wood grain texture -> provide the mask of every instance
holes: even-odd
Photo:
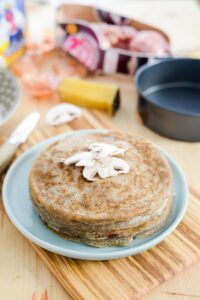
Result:
[[[49,252],[38,247],[31,243],[32,246],[51,271],[73,299],[93,300],[94,299],[117,299],[137,299],[173,276],[179,273],[191,265],[200,258],[200,221],[197,216],[200,210],[200,204],[199,191],[192,187],[190,198],[189,207],[183,220],[175,232],[168,238],[157,246],[139,255],[113,261],[99,262],[86,261],[69,259]],[[84,117],[76,121],[71,122],[70,126],[64,126],[56,128],[46,127],[46,126],[36,130],[29,140],[28,143],[19,149],[17,155],[39,141],[57,134],[72,130],[76,130],[86,128],[113,128],[112,124],[108,125],[109,121],[105,116],[96,111],[85,111]]]

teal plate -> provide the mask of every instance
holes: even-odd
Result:
[[[186,209],[188,201],[188,187],[184,175],[173,159],[164,151],[158,148],[165,156],[168,160],[173,174],[173,181],[175,193],[173,207],[173,211],[170,222],[165,228],[156,234],[148,238],[142,239],[134,239],[130,246],[124,247],[100,248],[96,248],[80,243],[69,241],[64,239],[50,230],[43,224],[35,211],[30,198],[28,179],[31,168],[38,154],[49,144],[64,137],[84,135],[93,132],[106,132],[101,130],[82,130],[64,134],[46,140],[27,151],[14,162],[10,168],[5,178],[3,186],[3,200],[5,209],[11,221],[24,236],[39,246],[52,252],[65,256],[73,258],[89,260],[107,260],[120,258],[139,253],[144,251],[154,246],[166,238],[176,227],[182,219]]]

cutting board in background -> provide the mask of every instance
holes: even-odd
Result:
[[[196,190],[192,189],[190,197],[189,207],[183,220],[175,232],[169,236],[166,240],[155,247],[145,252],[135,256],[111,261],[100,262],[76,260],[60,256],[46,251],[31,243],[33,247],[40,257],[73,299],[80,300],[110,299],[111,300],[132,300],[137,299],[173,276],[185,269],[200,258],[200,222],[199,218],[200,204],[200,196]],[[27,148],[36,143],[57,134],[72,130],[91,128],[105,128],[114,129],[113,125],[108,120],[103,114],[95,111],[84,111],[84,117],[67,125],[56,128],[47,127],[43,127],[35,131],[29,140],[27,144],[23,145],[18,152],[18,155]],[[172,143],[168,139],[168,143]]]

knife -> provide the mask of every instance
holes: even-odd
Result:
[[[25,142],[30,134],[36,126],[40,117],[40,113],[36,111],[29,114],[16,128],[5,143],[4,144],[0,146],[0,173],[8,166],[17,149],[19,145]]]

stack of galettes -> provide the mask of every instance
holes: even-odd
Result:
[[[173,196],[172,179],[171,171],[167,161],[162,155],[149,141],[137,136],[115,132],[93,133],[85,135],[67,137],[52,144],[45,149],[36,160],[32,168],[30,176],[30,191],[35,208],[41,219],[47,226],[68,239],[97,247],[126,246],[130,244],[135,237],[146,237],[155,233],[167,224],[171,212]]]

